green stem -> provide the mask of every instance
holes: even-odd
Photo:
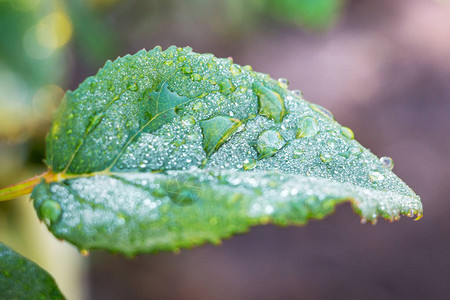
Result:
[[[21,196],[31,193],[34,187],[37,186],[43,179],[47,182],[52,182],[58,180],[58,174],[55,174],[50,171],[44,173],[24,181],[7,187],[0,190],[0,202],[14,199]]]

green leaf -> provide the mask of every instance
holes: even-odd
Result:
[[[3,244],[0,242],[0,283],[1,299],[64,299],[53,278],[45,271],[35,264]]]
[[[287,79],[274,80],[267,75],[255,72],[249,67],[242,67],[227,59],[216,58],[210,54],[197,54],[189,48],[171,47],[164,51],[158,47],[150,51],[143,51],[107,63],[96,76],[88,78],[76,91],[68,92],[55,118],[47,140],[47,161],[53,172],[33,190],[32,196],[38,215],[58,238],[68,240],[84,250],[103,249],[128,255],[189,247],[209,241],[215,243],[238,232],[246,231],[251,226],[271,222],[284,225],[305,223],[312,218],[321,218],[333,211],[336,204],[346,201],[350,202],[363,221],[375,222],[380,217],[393,220],[403,215],[422,215],[422,205],[418,196],[392,172],[389,158],[379,159],[353,139],[353,132],[337,123],[330,112],[322,107],[305,101],[299,92],[287,90]]]

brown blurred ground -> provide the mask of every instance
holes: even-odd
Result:
[[[212,52],[219,56],[232,56],[237,63],[251,65],[258,71],[290,79],[291,87],[302,89],[306,99],[322,104],[334,112],[338,122],[353,129],[358,140],[378,156],[391,156],[395,162],[395,172],[423,198],[424,218],[416,223],[406,217],[393,224],[382,221],[375,226],[361,225],[348,204],[338,208],[335,214],[321,221],[297,228],[256,227],[250,233],[224,241],[221,247],[206,246],[191,250],[184,250],[179,254],[163,254],[142,256],[132,260],[101,253],[92,255],[91,294],[93,299],[388,299],[448,299],[450,292],[450,186],[447,182],[450,176],[450,3],[414,0],[386,1],[352,1],[335,28],[321,36],[271,23],[264,32],[228,43],[202,27],[205,38],[199,39],[195,31],[200,25],[190,24],[192,32],[183,29],[183,34],[157,37],[134,43],[130,51],[159,44],[166,46],[172,44],[192,46],[197,52]]]

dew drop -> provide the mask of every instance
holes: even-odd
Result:
[[[362,149],[358,147],[350,147],[349,149],[349,153],[352,155],[356,155],[356,156],[361,154],[362,153]]]
[[[201,188],[195,185],[195,183],[186,182],[182,183],[176,180],[167,183],[167,193],[171,201],[175,204],[182,207],[190,206],[196,203],[200,199],[199,194],[201,192]]]
[[[289,81],[287,79],[283,78],[279,78],[278,80],[278,84],[281,88],[286,89],[287,89],[289,85]]]
[[[389,170],[389,171],[393,169],[394,165],[393,159],[389,157],[381,157],[380,160],[381,163],[385,169]]]
[[[219,91],[224,94],[227,95],[228,95],[233,92],[234,92],[235,88],[231,81],[228,79],[224,79],[219,82]]]
[[[129,128],[133,126],[133,121],[129,120],[126,122],[126,127]]]
[[[192,69],[191,66],[188,65],[182,68],[182,72],[186,74],[190,74],[192,73]]]
[[[250,65],[246,65],[241,68],[247,71],[253,71],[253,69]]]
[[[317,112],[318,112],[324,116],[332,120],[334,120],[334,117],[332,113],[327,109],[319,105],[310,103],[312,104],[309,104],[310,107]]]
[[[333,158],[332,159],[332,155],[328,152],[325,152],[320,154],[320,158],[323,162],[327,163],[331,162]]]
[[[45,200],[41,205],[39,210],[42,216],[43,221],[49,226],[53,224],[59,220],[61,216],[62,212],[60,205],[58,202],[51,200]]]
[[[203,108],[203,104],[202,101],[197,101],[193,106],[193,110],[198,111]]]
[[[305,116],[300,122],[299,128],[296,135],[296,138],[311,137],[315,136],[319,130],[319,126],[316,119],[310,116]]]
[[[353,131],[350,128],[346,127],[341,127],[341,134],[345,137],[349,139],[354,139],[354,135]]]
[[[254,169],[256,165],[256,161],[253,159],[248,159],[244,161],[243,168],[245,171]]]
[[[186,60],[186,57],[184,56],[180,56],[176,59],[181,62],[182,62]]]
[[[372,182],[378,182],[383,180],[384,179],[384,175],[377,171],[372,171],[369,173],[369,177]]]
[[[293,152],[293,158],[301,158],[304,152],[304,150],[302,149],[295,149]]]
[[[133,91],[137,91],[138,89],[138,87],[136,83],[129,83],[127,87],[127,89]]]
[[[259,154],[259,159],[272,156],[280,149],[284,146],[286,142],[279,132],[272,130],[266,130],[259,136],[256,145],[256,149]]]
[[[167,60],[163,63],[167,66],[171,66],[173,63],[173,61],[171,60]]]
[[[236,65],[232,65],[230,68],[230,71],[232,75],[236,76],[240,74],[241,72],[241,71]]]
[[[293,94],[295,97],[302,98],[303,98],[303,94],[302,91],[298,90],[292,90],[291,94],[292,92],[292,96]]]
[[[183,115],[181,122],[183,126],[188,127],[195,125],[195,120],[193,116],[189,115],[185,115],[184,117]]]
[[[199,74],[195,73],[191,75],[191,79],[194,81],[199,81],[201,80],[201,76]]]

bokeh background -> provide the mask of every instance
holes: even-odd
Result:
[[[270,225],[253,228],[250,233],[227,240],[219,247],[208,245],[176,254],[143,255],[131,260],[101,252],[92,253],[84,258],[71,246],[54,238],[38,220],[27,197],[0,204],[0,239],[50,271],[69,299],[433,299],[448,299],[450,292],[450,140],[450,0],[188,0],[184,1],[166,0],[0,0],[0,187],[5,186],[44,171],[44,138],[49,127],[52,113],[66,90],[75,88],[88,76],[95,74],[107,59],[160,45],[164,48],[170,45],[191,46],[197,52],[209,52],[221,57],[232,57],[237,64],[252,65],[254,70],[289,79],[291,88],[302,90],[306,99],[329,108],[340,123],[353,129],[356,139],[378,156],[391,156],[395,163],[394,171],[422,197],[425,217],[417,223],[406,217],[393,224],[382,221],[375,226],[362,224],[349,205],[340,206],[334,215],[301,227],[280,228]]]

